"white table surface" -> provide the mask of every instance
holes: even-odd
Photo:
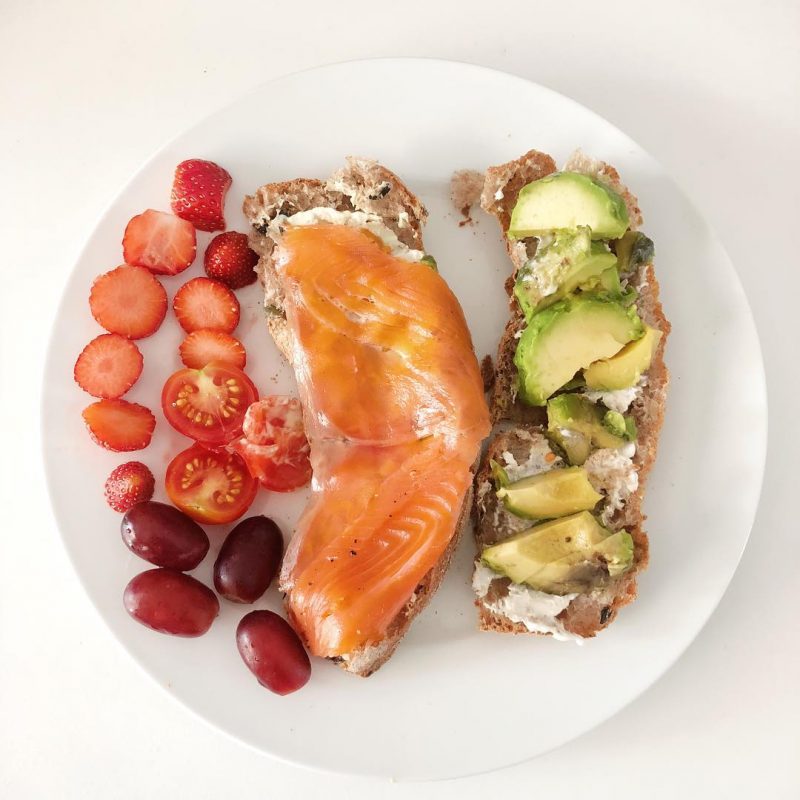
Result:
[[[796,512],[800,426],[800,342],[796,330],[800,266],[797,232],[800,213],[800,5],[793,0],[733,2],[473,2],[337,3],[201,2],[197,0],[75,1],[5,0],[0,4],[0,390],[3,431],[0,486],[0,794],[4,798],[314,798],[483,798],[517,790],[528,796],[615,798],[746,797],[794,798],[800,795],[800,639],[797,615],[800,524]],[[43,483],[38,426],[40,385],[50,321],[72,263],[105,205],[154,149],[198,119],[273,76],[328,62],[385,55],[435,56],[474,62],[519,74],[571,96],[621,127],[660,160],[704,211],[728,249],[750,298],[763,346],[769,385],[770,421],[769,457],[762,501],[749,546],[728,592],[698,640],[658,684],[615,718],[559,750],[514,768],[480,777],[437,784],[407,785],[320,775],[275,762],[209,727],[173,701],[131,661],[100,621],[71,570],[50,512]]]

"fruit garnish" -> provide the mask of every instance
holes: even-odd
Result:
[[[104,399],[90,405],[81,413],[93,440],[102,447],[117,452],[125,452],[143,449],[150,444],[156,420],[151,411],[142,405],[119,399]]]
[[[225,229],[224,208],[225,196],[232,180],[228,172],[214,162],[198,159],[191,159],[182,162],[176,167],[171,196],[171,208],[177,216],[191,223],[199,230],[211,232]]]
[[[131,509],[134,505],[150,500],[153,495],[155,484],[153,474],[146,465],[138,461],[131,461],[123,464],[114,469],[105,483],[105,496],[109,506],[116,511],[124,513]]]
[[[299,637],[286,620],[268,609],[249,612],[239,623],[236,633],[237,648],[244,662],[262,686],[281,696],[298,690],[308,682],[311,671],[310,660]]]
[[[135,384],[141,374],[143,366],[143,358],[137,346],[130,340],[118,334],[102,334],[91,341],[79,355],[74,368],[74,379],[83,390],[96,397],[108,399],[121,397]]]
[[[127,264],[144,267],[157,274],[174,275],[183,271],[193,263],[196,255],[196,236],[194,228],[190,223],[166,212],[149,209],[131,219],[126,228],[123,239],[123,247],[124,259]]]
[[[212,330],[202,329],[191,332],[182,343],[179,349],[181,360],[186,367],[194,369],[200,369],[213,362],[227,364],[243,370],[246,364],[246,352],[241,342],[230,334]]]
[[[204,266],[206,274],[211,278],[220,281],[232,289],[238,289],[253,283],[258,278],[254,269],[258,261],[258,255],[249,247],[247,234],[230,231],[217,235],[209,244],[204,255]]]
[[[227,536],[219,552],[213,568],[214,587],[220,595],[233,602],[252,603],[262,596],[278,573],[283,552],[283,538],[280,530],[274,521],[264,516],[254,516],[240,521]]]
[[[132,579],[124,590],[123,603],[126,610],[134,619],[147,627],[162,633],[186,637],[196,637],[205,633],[219,614],[219,602],[214,592],[194,578],[176,570],[167,568],[158,568],[145,571]]]
[[[201,329],[214,330],[231,333],[239,323],[240,307],[235,295],[229,288],[217,281],[202,276],[189,281],[180,288],[173,299],[173,309],[182,328],[188,333]]]
[[[250,472],[265,488],[280,492],[292,491],[308,483],[312,473],[309,457],[310,447],[304,431],[301,404],[296,398],[275,395],[263,399],[250,405],[243,420],[243,435],[227,447],[242,457]]]
[[[201,445],[196,444],[174,457],[168,466],[166,476],[166,490],[173,504],[182,511],[196,521],[208,524],[221,524],[231,522],[244,514],[251,505],[257,491],[258,484],[250,475],[241,459],[236,454],[225,452],[216,452],[208,450]]]
[[[182,434],[203,443],[216,446],[223,445],[241,435],[243,422],[248,406],[258,398],[258,392],[251,380],[240,369],[224,364],[211,363],[200,369],[183,369],[176,372],[166,381],[162,393],[162,408],[168,422]]]
[[[132,339],[144,338],[154,333],[160,326],[165,316],[168,304],[166,291],[159,281],[145,268],[138,266],[122,265],[96,278],[90,292],[89,303],[91,312],[96,321],[108,331]]]
[[[186,571],[196,568],[207,554],[210,544],[208,536],[196,522],[169,504],[151,501],[139,503],[126,512],[121,524],[122,540],[131,552],[157,566]]]

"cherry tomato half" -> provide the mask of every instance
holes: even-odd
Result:
[[[309,457],[309,444],[304,431],[301,405],[296,398],[275,395],[265,398],[251,405],[247,410],[243,424],[244,436],[230,443],[229,449],[241,455],[250,472],[267,489],[280,492],[292,491],[308,483],[312,473]]]
[[[257,389],[244,372],[231,365],[213,362],[200,369],[182,369],[176,372],[166,381],[162,393],[162,407],[166,418],[171,425],[182,434],[204,444],[215,446],[224,445],[241,435],[243,422],[246,410],[258,397]]]
[[[234,453],[209,451],[198,443],[177,455],[168,465],[166,473],[166,491],[174,505],[197,522],[209,524],[224,524],[239,518],[245,513],[252,503],[257,491],[258,483],[250,474],[242,459]]]

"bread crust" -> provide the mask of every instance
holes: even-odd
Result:
[[[619,609],[633,601],[637,594],[637,576],[648,566],[649,546],[642,505],[647,479],[656,458],[660,431],[663,424],[669,374],[664,359],[666,343],[671,327],[664,314],[653,264],[649,263],[640,267],[629,279],[639,292],[637,307],[642,320],[663,333],[647,374],[648,383],[629,410],[638,428],[637,448],[633,461],[638,473],[639,486],[612,520],[613,527],[626,528],[634,540],[634,567],[602,589],[577,596],[557,618],[566,631],[585,638],[592,637],[615,619]],[[555,164],[550,157],[536,151],[530,151],[518,159],[487,170],[481,206],[498,220],[514,269],[506,283],[511,314],[499,346],[495,364],[495,376],[490,405],[493,423],[517,425],[510,430],[495,430],[475,478],[476,494],[473,510],[478,551],[497,539],[497,532],[492,530],[496,500],[492,491],[482,493],[480,487],[490,480],[490,459],[497,460],[503,451],[520,447],[514,430],[526,432],[541,431],[547,424],[546,409],[526,406],[517,399],[517,370],[513,363],[518,333],[526,324],[512,293],[516,272],[531,255],[509,240],[507,234],[511,213],[522,185],[555,171]],[[637,199],[621,182],[617,170],[601,161],[593,160],[578,152],[565,164],[565,169],[583,172],[604,181],[622,196],[628,209],[632,228],[636,228],[643,222]],[[531,633],[526,627],[490,610],[478,598],[479,629],[508,633]]]
[[[292,364],[291,337],[284,313],[279,282],[272,257],[275,245],[269,229],[270,223],[281,214],[286,216],[316,207],[327,207],[342,211],[363,211],[377,214],[404,244],[414,249],[423,249],[422,228],[428,214],[421,202],[395,174],[376,162],[364,159],[349,158],[345,167],[325,182],[315,179],[300,179],[264,185],[244,200],[243,211],[251,227],[249,238],[251,247],[260,255],[257,271],[265,290],[268,329],[283,356]],[[409,599],[390,625],[384,639],[332,660],[345,670],[363,677],[371,675],[389,659],[419,613],[426,607],[441,584],[461,535],[469,523],[472,504],[472,486],[464,497],[454,535],[441,558],[422,579]]]

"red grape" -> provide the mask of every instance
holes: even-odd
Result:
[[[166,567],[182,571],[194,569],[204,558],[209,548],[209,539],[201,527],[181,511],[169,505],[153,501],[137,503],[124,515],[121,525],[122,538],[127,547],[135,554],[160,567]]]
[[[133,578],[128,584],[124,592],[123,603],[129,614],[140,623],[159,632],[186,637],[197,637],[206,632],[219,612],[219,601],[212,591],[194,578],[176,570],[167,568],[158,568],[146,571]]]
[[[278,526],[270,519],[264,516],[254,516],[240,522],[229,534],[224,542],[214,565],[214,586],[220,595],[233,602],[252,603],[264,593],[277,573],[283,550],[283,538]]]
[[[236,638],[238,650],[246,665],[256,677],[261,685],[278,694],[284,695],[294,692],[306,684],[310,677],[311,667],[309,658],[298,636],[292,628],[283,618],[268,610],[251,611],[244,616],[237,627]]]

